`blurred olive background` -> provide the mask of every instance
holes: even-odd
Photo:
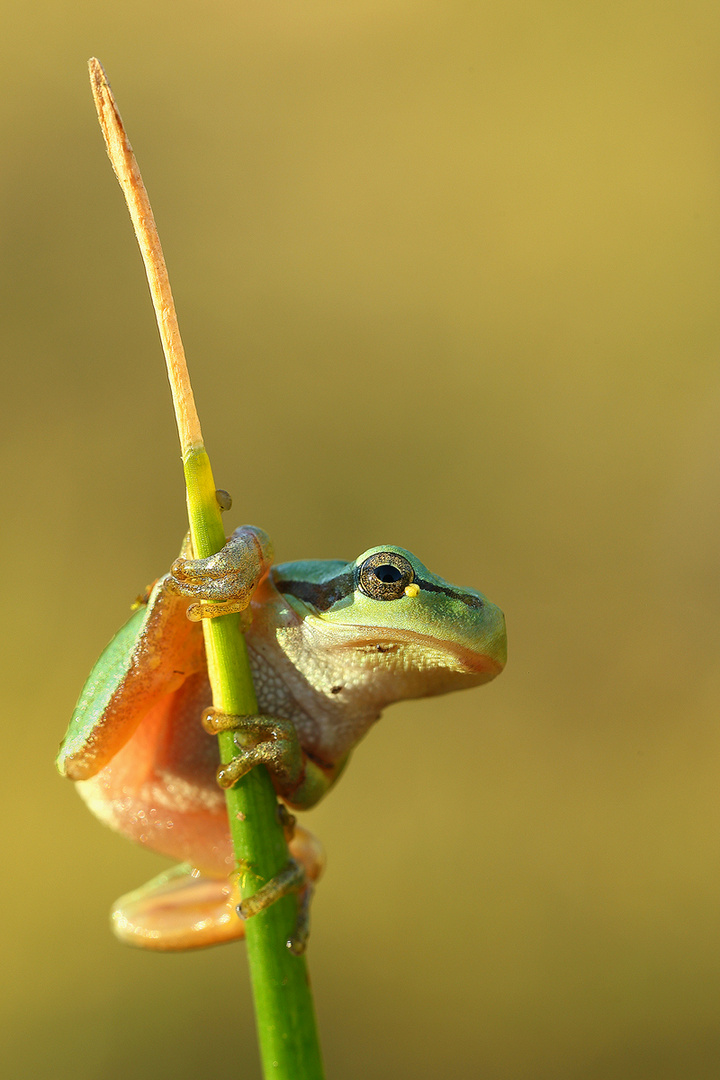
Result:
[[[290,0],[56,5],[4,5],[0,74],[2,241],[0,249],[5,581],[2,954],[6,1075],[80,1080],[260,1076],[242,945],[182,956],[147,955],[117,945],[106,926],[110,902],[168,864],[101,828],[53,768],[52,759],[87,671],[137,593],[172,561],[186,527],[181,472],[164,368],[140,259],[94,116],[84,63],[93,54],[105,63],[156,208],[215,477],[236,499],[227,525],[254,522],[272,533],[279,559],[354,556],[374,543],[402,543],[449,580],[478,587],[507,611],[511,662],[496,684],[463,695],[394,707],[361,746],[337,791],[305,820],[326,842],[330,865],[315,904],[310,958],[329,1076],[338,1079],[461,1076],[498,1080],[697,1079],[720,1074],[720,659],[719,17],[717,3],[550,3]]]

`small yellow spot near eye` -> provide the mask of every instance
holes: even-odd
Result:
[[[411,598],[415,597],[419,594],[420,590],[419,586],[415,583],[411,583],[405,587],[404,591],[405,595]]]

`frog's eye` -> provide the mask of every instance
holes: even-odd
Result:
[[[408,560],[402,556],[391,552],[379,552],[367,558],[360,566],[358,572],[358,585],[361,591],[373,599],[385,601],[397,599],[403,596],[407,587],[414,579],[414,571]]]

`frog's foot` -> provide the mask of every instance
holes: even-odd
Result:
[[[301,748],[295,727],[290,720],[281,717],[262,715],[239,716],[224,714],[210,707],[202,715],[202,725],[209,734],[232,730],[237,732],[235,740],[239,753],[229,763],[221,765],[216,774],[217,783],[224,788],[229,788],[256,765],[262,763],[267,767],[277,793],[295,809],[308,809],[319,801],[340,775],[349,757],[349,753],[334,763],[325,763],[314,759]]]
[[[198,600],[189,606],[187,614],[192,621],[246,610],[257,585],[272,561],[272,549],[270,540],[266,533],[254,527],[247,526],[236,530],[221,551],[205,559],[178,558],[173,564],[165,585],[168,590]]]
[[[282,871],[269,881],[250,897],[243,899],[236,907],[237,914],[243,919],[247,919],[255,915],[291,892],[298,892],[298,911],[295,926],[292,934],[286,943],[288,949],[296,955],[304,953],[309,935],[309,909],[314,889],[307,877],[306,868],[293,857]]]
[[[202,713],[202,723],[205,730],[211,734],[232,730],[236,731],[235,742],[239,753],[228,763],[220,766],[216,775],[218,784],[224,788],[230,788],[256,765],[260,763],[265,765],[273,778],[276,789],[281,795],[290,795],[296,791],[305,773],[305,756],[300,746],[296,730],[291,721],[284,718],[264,715],[250,715],[240,716],[221,713],[212,707]]]
[[[307,912],[312,885],[322,873],[324,858],[320,842],[305,829],[298,827],[291,843],[293,873],[282,872],[248,900],[242,901],[236,875],[222,879],[212,878],[184,863],[173,868],[117,901],[111,915],[113,930],[119,939],[134,946],[161,951],[178,951],[224,943],[244,936],[244,918],[256,913],[293,889],[300,889],[297,925],[287,944],[294,953],[302,952],[307,939],[308,923]],[[238,917],[238,909],[242,902],[242,917]]]
[[[310,930],[310,907],[315,885],[324,868],[324,853],[318,839],[301,826],[295,826],[293,836],[289,846],[292,857],[284,869],[250,897],[243,899],[236,909],[242,919],[250,918],[290,892],[298,892],[298,905],[295,927],[286,944],[292,954],[299,955],[305,952]]]

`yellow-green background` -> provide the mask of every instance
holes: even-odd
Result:
[[[310,959],[330,1078],[341,1080],[459,1076],[495,1080],[699,1080],[720,1075],[720,303],[720,14],[716,2],[325,0],[9,4],[4,2],[0,48],[3,676],[1,989],[9,1076],[86,1080],[259,1076],[242,945],[182,956],[145,955],[116,945],[105,923],[110,902],[167,864],[104,830],[53,770],[52,758],[87,670],[139,591],[174,558],[185,527],[182,484],[168,391],[139,256],[95,123],[84,63],[94,53],[106,63],[156,208],[216,479],[236,497],[230,526],[249,520],[272,533],[279,558],[350,557],[382,541],[410,546],[436,573],[483,590],[508,613],[510,665],[491,688],[392,709],[362,745],[337,791],[306,820],[325,840],[330,864],[315,905]]]

